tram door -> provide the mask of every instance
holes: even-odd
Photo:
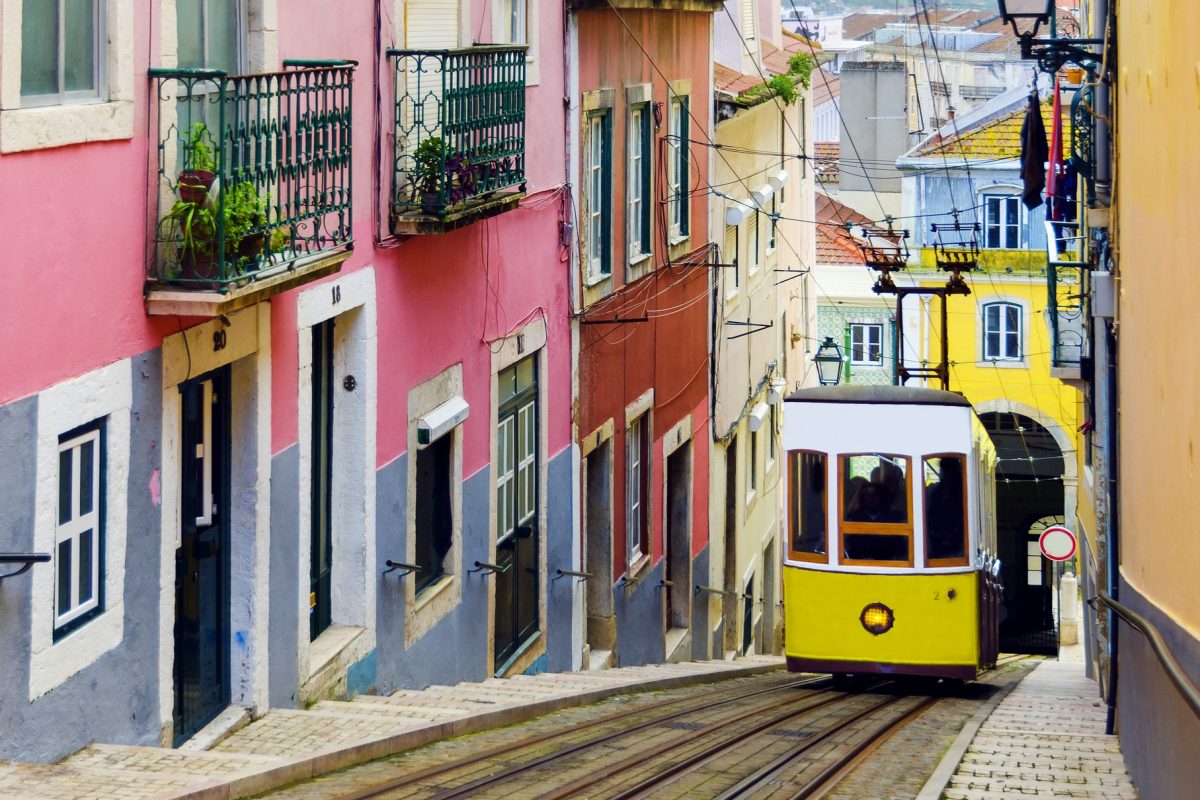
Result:
[[[502,571],[495,575],[494,669],[500,675],[537,636],[539,621],[539,476],[538,382],[536,356],[531,356],[500,373],[498,377],[499,401],[497,420],[497,531],[496,562]]]
[[[229,701],[228,613],[229,601],[228,512],[229,503],[228,476],[230,441],[229,414],[229,371],[226,367],[180,386],[182,419],[181,452],[180,545],[176,552],[174,655],[174,738],[176,746],[191,737],[225,708]]]

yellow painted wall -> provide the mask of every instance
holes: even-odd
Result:
[[[1119,352],[1121,568],[1126,579],[1196,636],[1200,636],[1200,591],[1195,587],[1200,564],[1200,493],[1195,488],[1200,459],[1200,359],[1189,337],[1196,325],[1200,286],[1197,280],[1196,193],[1200,183],[1200,14],[1191,0],[1143,0],[1118,3],[1119,69],[1114,97],[1117,117],[1114,233],[1119,267]]]
[[[987,410],[987,404],[1012,403],[1018,413],[1025,413],[1048,427],[1055,423],[1070,442],[1064,456],[1070,474],[1074,474],[1080,439],[1078,431],[1080,391],[1051,376],[1050,338],[1045,319],[1047,300],[1046,278],[1039,268],[1030,268],[1024,263],[1037,254],[1023,251],[999,251],[988,258],[996,267],[967,276],[972,295],[950,297],[948,315],[951,369],[951,390],[962,391],[977,409]],[[1028,312],[1024,317],[1023,362],[985,362],[982,358],[982,306],[1002,299],[1023,303]],[[932,300],[924,338],[932,362],[940,358],[941,332],[938,301]],[[922,285],[945,284],[946,273],[931,273],[921,276]],[[1013,255],[1014,271],[1009,274],[997,266],[1009,252]]]

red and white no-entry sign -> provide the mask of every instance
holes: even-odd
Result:
[[[1061,526],[1051,526],[1042,532],[1039,538],[1039,546],[1043,555],[1047,558],[1056,561],[1065,561],[1070,559],[1075,555],[1077,547],[1077,538],[1069,529]]]

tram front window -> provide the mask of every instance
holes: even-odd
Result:
[[[910,461],[907,457],[891,454],[873,453],[841,456],[841,473],[842,558],[846,561],[912,564],[911,533],[911,502],[909,486]]]
[[[790,508],[790,554],[795,560],[827,562],[827,544],[826,456],[822,453],[795,451],[789,454]]]
[[[958,455],[928,456],[924,461],[926,563],[932,566],[966,565],[967,551],[965,500],[965,456]]]

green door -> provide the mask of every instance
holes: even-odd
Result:
[[[536,357],[532,355],[498,375],[499,399],[497,441],[497,547],[496,562],[503,570],[496,575],[494,666],[496,673],[502,673],[539,634],[539,473],[538,382]]]

